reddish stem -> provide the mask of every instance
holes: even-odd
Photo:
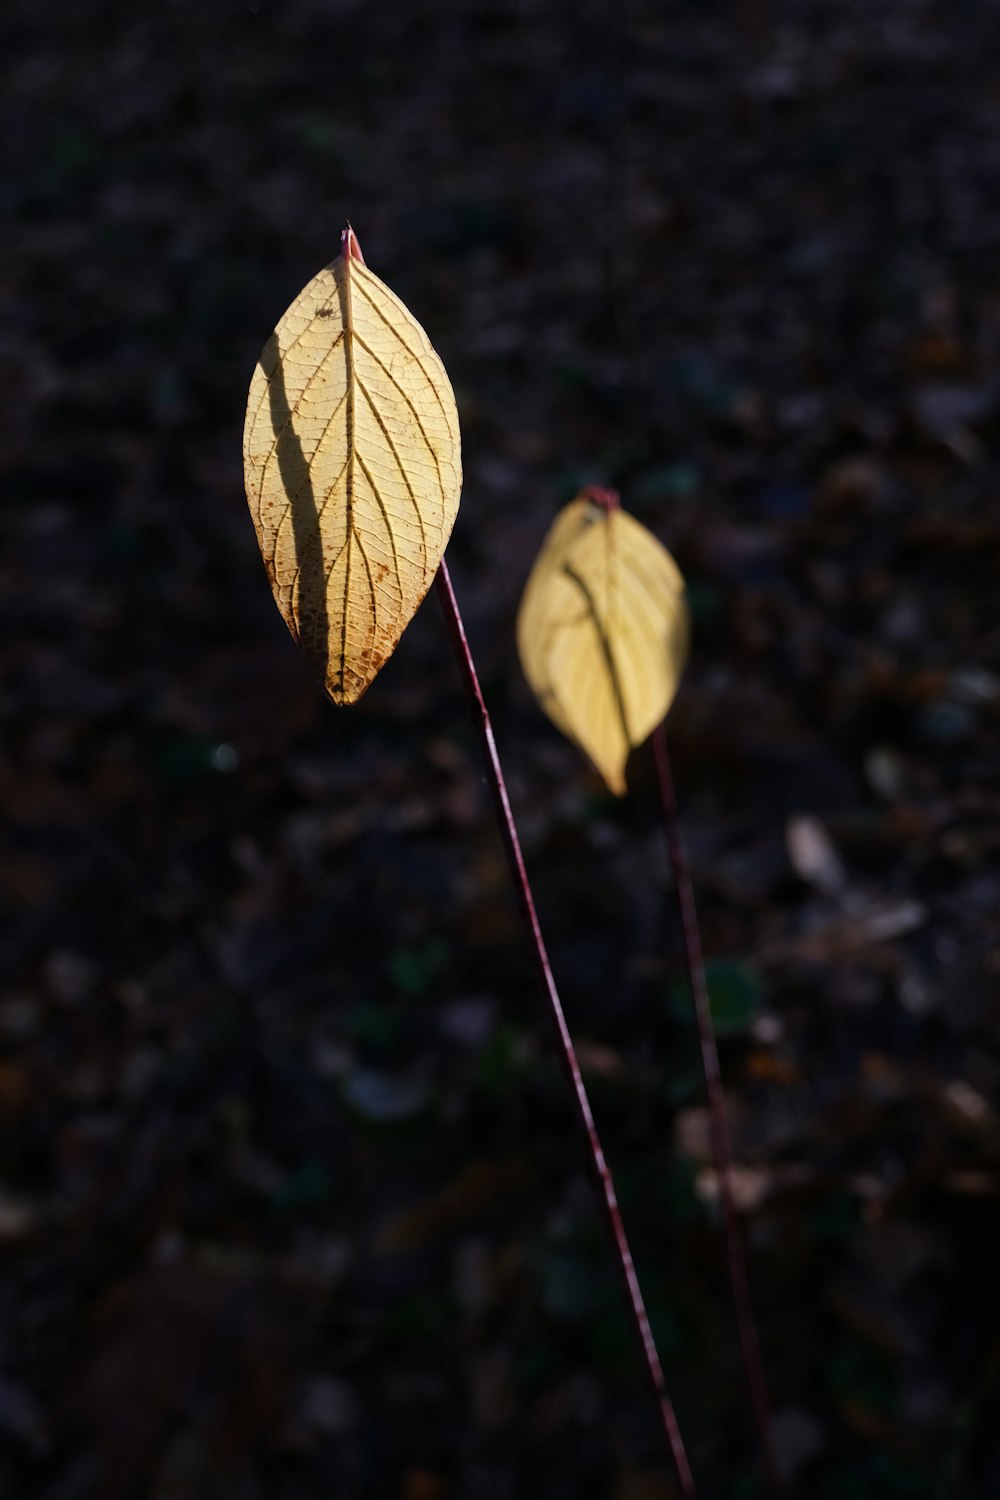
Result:
[[[732,1189],[732,1155],[727,1115],[691,878],[679,830],[676,798],[664,726],[662,722],[652,733],[656,766],[668,844],[681,914],[687,964],[707,1094],[713,1155],[719,1188],[731,1288],[743,1358],[768,1481],[774,1495],[781,1495],[784,1489],[777,1460],[768,1391],[751,1301],[744,1247]]]
[[[694,1482],[670,1398],[621,1217],[611,1173],[604,1156],[573,1043],[553,977],[534,902],[490,720],[446,563],[443,558],[437,577],[438,594],[480,736],[512,877],[533,947],[541,984],[546,996],[564,1070],[572,1088],[577,1119],[582,1132],[590,1165],[602,1199],[613,1247],[684,1499],[697,1500]]]

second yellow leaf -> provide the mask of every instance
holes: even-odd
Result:
[[[670,709],[688,653],[689,621],[682,577],[671,555],[651,533],[617,504],[617,498],[608,492],[583,493],[560,512],[543,543],[524,592],[517,623],[518,648],[526,679],[550,719],[587,754],[614,794],[624,795],[626,764],[630,750],[643,742]]]

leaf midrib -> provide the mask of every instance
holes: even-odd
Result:
[[[347,434],[348,459],[345,486],[346,516],[346,553],[340,641],[340,690],[345,691],[347,625],[351,572],[352,546],[354,535],[355,434],[355,369],[352,294],[351,257],[347,254],[344,259],[344,333],[346,368],[346,396],[345,419]],[[374,589],[372,604],[374,610]]]

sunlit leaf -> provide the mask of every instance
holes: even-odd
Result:
[[[665,715],[675,695],[687,655],[689,623],[682,576],[669,553],[650,532],[621,508],[612,492],[585,491],[561,511],[545,539],[525,589],[517,624],[518,649],[526,678],[545,712],[589,757],[612,791],[621,796],[625,790],[625,767],[630,750],[642,743]]]
[[[430,586],[453,528],[461,490],[460,435],[455,401],[445,370],[422,328],[395,295],[363,264],[353,231],[346,230],[343,253],[311,281],[289,307],[263,351],[251,383],[244,435],[244,466],[248,502],[276,602],[295,640],[337,704],[356,702],[384,663]]]

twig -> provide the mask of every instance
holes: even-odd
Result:
[[[574,1047],[549,962],[536,911],[489,716],[446,563],[443,558],[437,577],[438,594],[482,743],[501,833],[506,849],[512,877],[534,951],[537,966],[556,1036],[561,1060],[572,1089],[576,1114],[583,1136],[589,1164],[599,1189],[614,1250],[684,1499],[697,1500],[694,1481],[669,1395],[620,1213],[612,1177],[602,1149]]]
[[[679,829],[676,798],[664,725],[660,724],[653,733],[654,754],[668,845],[681,914],[685,951],[707,1094],[713,1155],[719,1190],[731,1288],[742,1354],[768,1482],[774,1495],[784,1492],[775,1446],[769,1396],[750,1295],[744,1246],[732,1191],[732,1158],[730,1137],[692,884]]]

